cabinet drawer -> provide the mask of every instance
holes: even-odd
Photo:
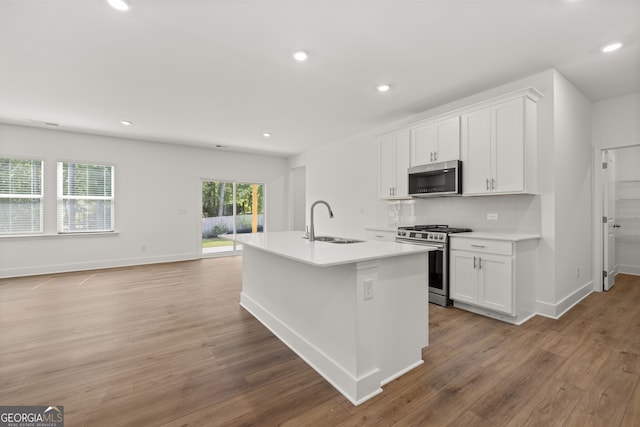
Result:
[[[382,241],[395,242],[396,231],[378,230],[366,230],[366,240],[378,240]]]
[[[479,239],[456,237],[450,237],[450,249],[455,250],[462,250],[483,253],[488,253],[504,255],[513,255],[513,243],[508,241]]]

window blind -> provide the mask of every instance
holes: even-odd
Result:
[[[113,166],[64,162],[58,162],[58,200],[57,204],[58,212],[58,233],[97,232],[105,232],[114,231],[114,170]]]
[[[43,233],[42,171],[44,163],[40,160],[32,160],[9,158],[0,158],[0,234],[20,234]]]

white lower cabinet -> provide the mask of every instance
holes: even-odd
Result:
[[[538,238],[518,241],[456,237],[450,236],[450,294],[455,306],[514,323],[522,323],[533,313],[535,258],[535,247]]]
[[[451,299],[457,300],[513,315],[513,286],[511,274],[512,270],[512,257],[506,256],[456,250],[451,250],[450,254],[451,282]]]

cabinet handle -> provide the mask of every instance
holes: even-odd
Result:
[[[377,238],[384,238],[384,236],[382,235],[373,235]]]
[[[491,189],[494,190],[495,190],[495,178],[492,178],[491,181]]]
[[[476,256],[474,256],[473,259],[473,268],[474,270],[478,267],[476,267],[477,259],[476,261]]]
[[[487,191],[490,190],[490,181],[488,177],[486,180],[486,189]]]
[[[430,161],[434,161],[434,157],[433,154],[435,153],[431,152],[430,153]]]
[[[478,257],[478,269],[481,270],[482,268],[482,258],[480,257]]]
[[[436,152],[438,151],[434,152],[434,158],[437,162],[438,158],[438,152]]]
[[[469,246],[476,248],[483,248],[487,247],[484,245],[480,245],[472,244]]]

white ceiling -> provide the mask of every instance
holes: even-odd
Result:
[[[218,144],[226,149],[290,155],[324,143],[339,140],[483,90],[555,67],[593,101],[640,91],[640,0],[440,0],[345,0],[129,0],[129,12],[115,11],[103,0],[0,0],[0,122],[47,127],[42,122],[58,123],[60,129],[163,142],[213,147]],[[611,40],[623,40],[625,47],[605,56],[598,49]],[[291,56],[295,49],[307,49],[311,58],[299,64]],[[376,84],[389,81],[394,88],[386,94],[376,93]],[[131,120],[134,124],[124,128],[119,120]],[[268,140],[261,135],[267,131],[273,134]]]

